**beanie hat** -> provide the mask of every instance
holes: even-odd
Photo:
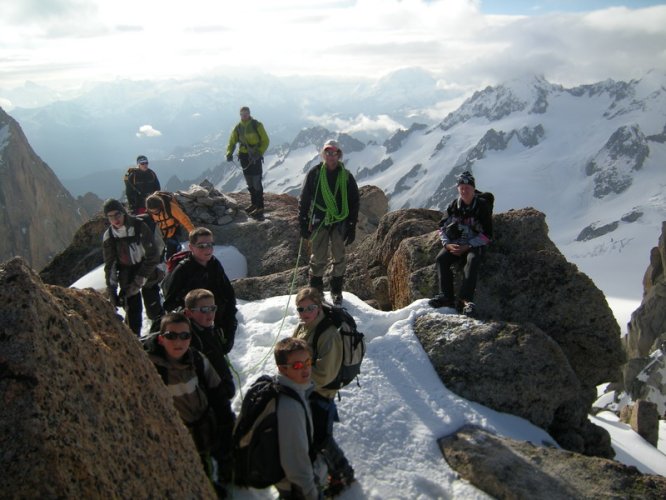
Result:
[[[329,149],[334,149],[338,151],[339,158],[342,158],[343,154],[343,152],[340,147],[338,142],[334,140],[327,140],[322,149],[322,153]]]
[[[245,112],[250,113],[250,108],[248,106],[244,106],[240,108],[240,112],[242,113]]]
[[[105,201],[103,205],[103,212],[106,216],[109,212],[118,211],[122,213],[126,213],[125,207],[121,204],[118,200],[110,198]]]
[[[148,163],[148,160],[146,156],[144,155],[139,155],[136,160],[137,165],[138,164],[143,163]]]
[[[467,184],[473,186],[471,187],[475,187],[475,180],[472,174],[468,171],[465,171],[457,177],[457,181],[456,185]]]

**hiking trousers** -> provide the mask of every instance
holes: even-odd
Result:
[[[310,260],[310,275],[317,277],[323,277],[329,260],[329,247],[332,263],[331,277],[343,277],[346,269],[346,252],[342,230],[344,220],[343,223],[337,223],[330,226],[321,225],[310,241],[312,249]]]
[[[455,300],[454,289],[454,280],[451,266],[455,264],[463,264],[463,270],[462,282],[458,297],[459,299],[471,302],[474,300],[474,295],[478,274],[479,267],[482,260],[483,247],[472,247],[466,254],[457,256],[449,252],[443,248],[437,256],[436,261],[440,294],[451,300]]]
[[[337,475],[344,475],[346,471],[351,470],[351,467],[342,450],[333,437],[333,422],[339,422],[337,407],[333,398],[329,399],[322,396],[317,393],[313,392],[310,398],[310,403],[313,426],[313,445],[317,451],[320,451],[328,467],[329,474],[335,477]]]
[[[244,176],[251,199],[251,204],[259,208],[264,208],[262,177],[262,158],[252,161],[251,161],[248,153],[239,153],[239,160],[243,169]]]

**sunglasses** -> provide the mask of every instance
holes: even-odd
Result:
[[[314,311],[318,309],[319,306],[316,304],[310,304],[310,305],[303,307],[297,307],[296,309],[298,313],[302,313],[305,312],[309,313]]]
[[[192,245],[195,247],[199,249],[203,249],[212,248],[214,247],[214,243],[210,242],[211,243],[199,243]]]
[[[190,308],[190,311],[197,311],[203,313],[207,313],[214,312],[218,309],[217,305],[212,305],[210,306],[206,306],[196,307]]]
[[[312,361],[309,357],[307,360],[303,361],[297,361],[289,365],[286,364],[280,365],[286,367],[290,367],[295,370],[302,370],[307,367],[309,367],[308,368],[312,366]]]
[[[174,340],[178,339],[183,340],[187,340],[191,338],[192,334],[189,332],[175,332],[165,331],[161,336],[168,340]]]
[[[330,150],[325,150],[325,152],[324,152],[326,156],[338,156],[338,151],[328,149]]]
[[[146,161],[142,161],[138,163],[141,165],[147,165],[150,163]]]

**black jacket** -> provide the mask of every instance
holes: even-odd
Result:
[[[218,307],[215,318],[215,325],[223,330],[226,342],[225,353],[229,352],[233,346],[237,324],[236,315],[237,311],[235,293],[232,285],[226,274],[222,265],[216,257],[212,256],[206,266],[202,266],[191,255],[182,260],[166,277],[162,283],[162,288],[164,296],[164,307],[168,312],[184,306],[184,298],[190,290],[201,288],[206,289],[212,292],[215,298],[215,302]]]
[[[209,360],[220,377],[224,394],[227,399],[232,399],[235,393],[235,385],[233,380],[233,376],[225,358],[226,351],[226,341],[222,331],[214,326],[209,328],[205,328],[200,326],[193,321],[191,323],[193,336],[191,345],[204,354]]]
[[[137,167],[133,167],[127,170],[124,180],[126,191],[126,195],[129,207],[133,212],[141,208],[145,208],[145,199],[152,193],[161,189],[159,181],[155,173],[152,169],[142,170]]]

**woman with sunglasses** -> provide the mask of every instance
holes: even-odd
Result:
[[[325,315],[322,306],[323,301],[321,292],[315,287],[306,287],[299,291],[295,299],[299,321],[292,337],[305,340],[313,351],[317,353],[317,358],[312,360],[312,379],[315,387],[310,399],[314,431],[314,446],[321,452],[329,468],[329,478],[328,493],[337,494],[354,480],[354,471],[333,437],[333,422],[339,420],[335,399],[338,390],[325,387],[337,377],[342,362],[343,350],[342,339],[335,326]],[[313,344],[316,331],[320,330],[316,348]]]
[[[198,227],[189,233],[190,253],[178,263],[176,267],[167,275],[162,283],[162,289],[164,296],[164,306],[166,310],[171,311],[185,307],[184,298],[192,290],[201,288],[211,291],[215,299],[216,310],[214,323],[223,333],[225,342],[224,346],[225,354],[229,352],[233,346],[237,327],[236,312],[236,301],[234,289],[221,263],[214,255],[214,241],[213,234],[208,228]]]
[[[205,355],[190,347],[192,335],[190,322],[183,313],[168,313],[162,318],[159,333],[148,337],[144,342],[144,347],[173,398],[174,406],[191,434],[208,475],[212,480],[211,454],[217,453],[220,443],[220,431],[229,417],[230,408],[223,394],[224,389],[219,376]],[[224,488],[216,484],[215,488]]]

